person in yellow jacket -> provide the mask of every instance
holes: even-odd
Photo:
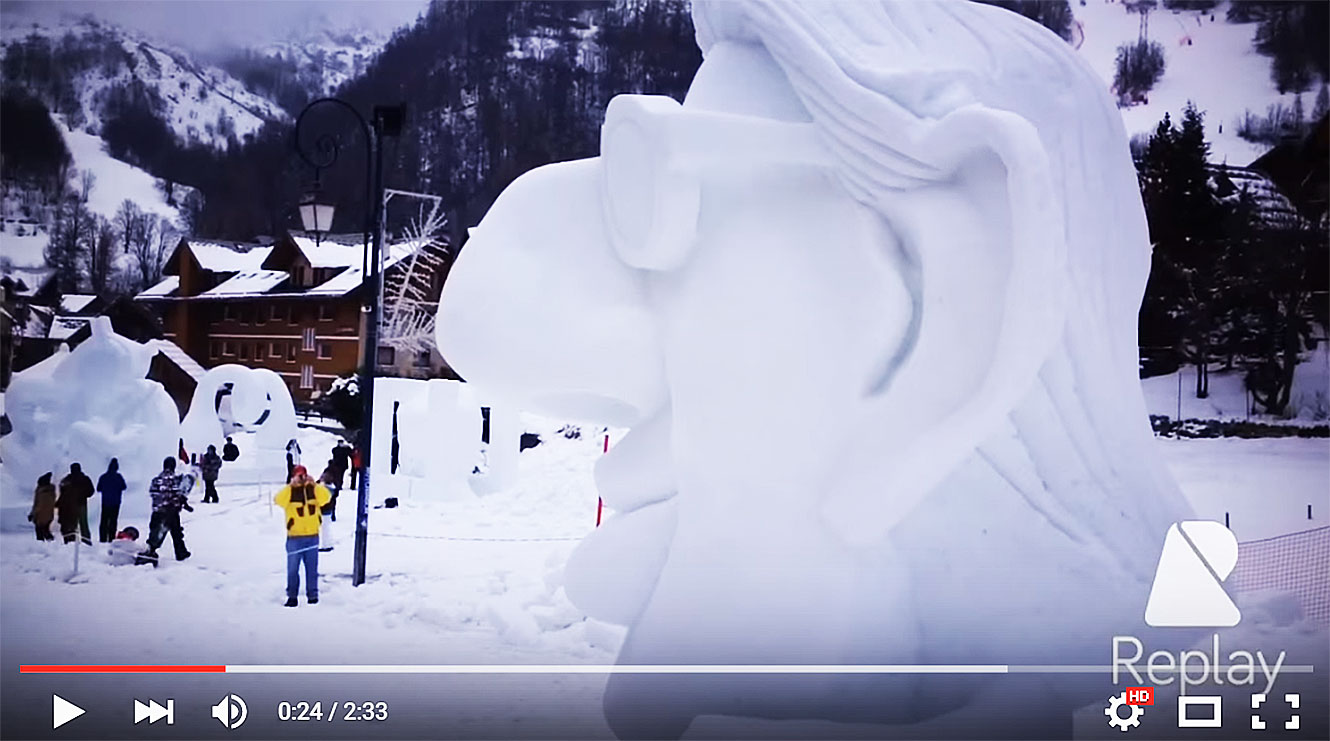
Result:
[[[305,569],[307,604],[318,604],[318,572],[319,536],[322,519],[321,511],[331,500],[331,493],[326,487],[310,478],[304,465],[295,465],[289,484],[281,489],[275,497],[276,504],[284,509],[287,537],[286,545],[287,557],[287,596],[286,607],[296,607],[300,583],[299,572],[300,563],[304,563]]]

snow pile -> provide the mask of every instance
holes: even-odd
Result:
[[[39,475],[51,471],[58,482],[76,461],[94,481],[114,456],[120,460],[120,470],[129,487],[122,499],[123,517],[144,517],[148,511],[147,483],[161,468],[162,459],[176,453],[179,424],[175,403],[158,383],[145,379],[155,351],[115,334],[105,316],[93,320],[91,337],[71,352],[62,352],[14,376],[6,394],[6,410],[14,431],[0,439],[3,461],[3,523],[8,529],[20,525],[31,504],[32,489]],[[96,522],[100,499],[92,500],[90,518]]]

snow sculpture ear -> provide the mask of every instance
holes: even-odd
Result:
[[[871,381],[860,430],[846,455],[860,464],[844,466],[825,503],[824,516],[848,542],[864,544],[882,537],[1003,423],[1033,385],[1042,366],[1061,337],[1069,278],[1065,271],[1064,202],[1055,185],[1049,156],[1031,122],[1014,114],[971,103],[923,126],[902,123],[898,151],[934,167],[937,174],[904,190],[879,191],[868,196],[898,236],[911,264],[915,311],[910,339],[900,348],[892,348],[881,373]]]

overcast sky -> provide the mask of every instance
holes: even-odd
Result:
[[[387,32],[412,22],[427,5],[427,0],[4,0],[3,11],[6,25],[29,18],[47,22],[58,20],[61,14],[90,15],[130,28],[140,30],[152,37],[200,51],[233,45],[256,45],[286,37],[292,33],[327,27],[337,30],[361,29]]]

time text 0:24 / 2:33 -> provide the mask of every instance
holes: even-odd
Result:
[[[388,717],[388,703],[384,701],[333,701],[326,703],[319,701],[280,701],[277,706],[277,713],[279,721],[312,722],[334,722],[338,721],[357,722],[371,722],[386,721]]]

